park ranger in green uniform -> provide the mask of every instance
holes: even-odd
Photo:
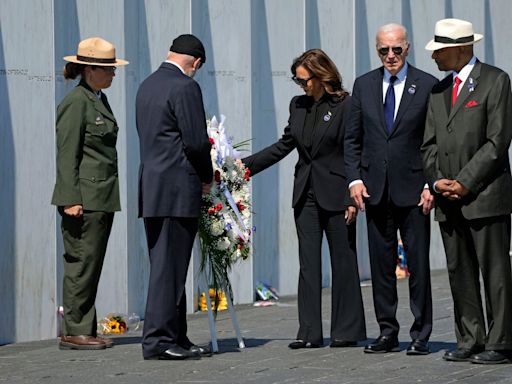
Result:
[[[61,226],[64,246],[64,268],[63,291],[64,319],[59,348],[64,349],[104,349],[112,346],[112,340],[98,337],[95,303],[96,295],[107,244],[113,221],[114,212],[120,209],[116,144],[118,128],[114,115],[102,90],[110,86],[115,75],[116,65],[127,65],[127,61],[116,58],[114,45],[100,38],[94,36],[79,43],[77,56],[66,56],[65,79],[74,79],[80,76],[80,82],[63,100],[58,107],[56,128],[57,144],[57,174],[52,203],[57,206],[62,218]]]

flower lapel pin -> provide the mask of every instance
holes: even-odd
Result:
[[[470,100],[465,106],[465,108],[469,108],[477,106],[479,104],[474,100]]]

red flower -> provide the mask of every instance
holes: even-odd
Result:
[[[209,141],[211,145],[214,145],[215,143],[214,139],[210,137],[209,136]]]
[[[215,181],[218,183],[222,182],[221,181],[221,175],[219,170],[216,170],[214,176]]]
[[[223,207],[221,203],[218,203],[215,208],[217,210],[215,211],[220,211]]]
[[[246,208],[243,204],[239,201],[237,204],[239,210],[242,211]]]
[[[208,210],[208,214],[210,214],[210,215],[215,213],[216,212],[215,208],[209,208]]]
[[[246,167],[245,172],[244,179],[247,181],[251,180],[250,179],[250,173],[251,173],[249,169],[247,168]]]

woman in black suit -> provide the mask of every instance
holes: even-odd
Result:
[[[310,49],[295,59],[291,67],[293,81],[303,89],[305,95],[295,97],[291,100],[288,124],[278,142],[242,160],[254,175],[278,162],[296,148],[299,156],[295,169],[293,200],[294,213],[299,243],[299,253],[300,269],[298,291],[299,330],[295,341],[289,344],[291,349],[314,348],[323,345],[321,310],[321,250],[323,233],[327,237],[331,260],[332,284],[331,347],[357,346],[357,341],[366,339],[365,320],[358,273],[355,232],[356,208],[348,205],[347,185],[344,168],[343,145],[345,126],[350,109],[350,96],[343,88],[340,74],[331,59],[321,49]]]

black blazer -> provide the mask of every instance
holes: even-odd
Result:
[[[387,181],[391,200],[398,206],[409,206],[416,205],[426,182],[420,149],[422,143],[429,95],[433,86],[439,82],[436,78],[409,65],[403,94],[391,134],[387,134],[383,104],[382,85],[384,72],[383,67],[372,71],[356,79],[354,86],[352,100],[352,110],[345,137],[345,162],[349,183],[360,178],[363,181],[370,196],[368,200],[369,204],[378,204],[382,198]]]
[[[289,154],[296,147],[300,158],[295,166],[293,198],[292,204],[294,208],[307,191],[309,178],[318,203],[323,209],[333,211],[342,211],[346,208],[345,199],[347,188],[343,155],[343,148],[344,130],[350,107],[350,95],[343,99],[332,97],[328,100],[331,117],[327,122],[322,118],[316,128],[313,138],[311,153],[305,149],[303,142],[303,133],[307,107],[312,104],[312,98],[304,95],[294,97],[290,103],[290,118],[282,136],[276,143],[242,160],[254,175],[271,166]]]
[[[212,179],[213,172],[210,154],[211,145],[208,138],[201,90],[198,84],[191,78],[185,75],[175,65],[164,62],[156,71],[143,81],[139,88],[136,99],[136,121],[140,144],[139,195],[139,217],[199,217],[202,189],[201,182],[209,183]]]

